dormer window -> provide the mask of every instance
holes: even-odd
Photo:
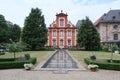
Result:
[[[60,26],[64,26],[64,20],[62,19],[60,19]]]

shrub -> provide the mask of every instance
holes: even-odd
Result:
[[[113,44],[111,47],[112,52],[115,52],[113,51],[118,50],[118,48],[116,44]]]
[[[105,52],[109,51],[109,47],[106,45],[102,45],[102,51],[107,51]]]
[[[5,60],[5,59],[0,59],[2,61],[3,60],[3,62],[0,62],[0,69],[5,69],[18,68],[24,68],[24,66],[23,65],[27,63],[30,63],[35,64],[36,62],[36,58],[30,58],[29,60],[21,61],[14,61],[14,59],[13,58],[9,59],[11,58]]]
[[[30,54],[25,54],[24,57],[25,55],[25,59],[29,60],[30,58]]]
[[[13,61],[16,59],[12,58],[0,58],[0,62],[4,62]]]
[[[86,64],[95,64],[99,66],[99,68],[104,69],[112,70],[116,70],[120,71],[120,64],[116,63],[103,62],[100,62],[94,61],[88,58],[85,58],[84,60]],[[112,62],[117,61],[119,62],[120,60],[113,60],[114,61]]]
[[[0,52],[0,55],[5,55],[5,52]]]

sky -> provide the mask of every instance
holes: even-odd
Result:
[[[63,11],[63,13],[67,13],[68,15],[68,20],[72,22],[75,26],[78,20],[80,20],[84,19],[87,15],[93,23],[102,15],[105,13],[107,13],[109,10],[120,9],[120,0],[0,0],[0,14],[4,15],[5,19],[12,22],[12,23],[17,24],[21,27],[25,26],[24,25],[24,21],[25,19],[29,14],[31,10],[31,8],[38,8],[42,10],[42,14],[44,15],[45,19],[46,26],[49,27],[50,24],[54,21],[55,21],[56,17],[56,13],[60,13],[62,9]]]

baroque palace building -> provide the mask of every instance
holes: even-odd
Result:
[[[52,22],[48,28],[48,41],[47,46],[49,47],[62,48],[75,47],[76,45],[76,40],[78,28],[73,25],[69,20],[68,22],[68,16],[67,18],[68,15],[62,12],[62,9],[61,12],[62,13],[56,14],[56,20]]]
[[[119,48],[120,46],[120,10],[110,10],[109,12],[102,15],[94,24],[96,27],[100,35],[101,43],[105,45],[108,45],[110,48],[112,44],[117,44]]]

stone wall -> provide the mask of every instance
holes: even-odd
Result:
[[[98,32],[100,33],[100,37],[101,41],[110,41],[114,40],[114,34],[116,34],[117,32],[118,36],[118,40],[120,40],[120,23],[100,23],[97,27]],[[113,26],[115,25],[118,25],[118,28],[116,29],[115,30]]]

